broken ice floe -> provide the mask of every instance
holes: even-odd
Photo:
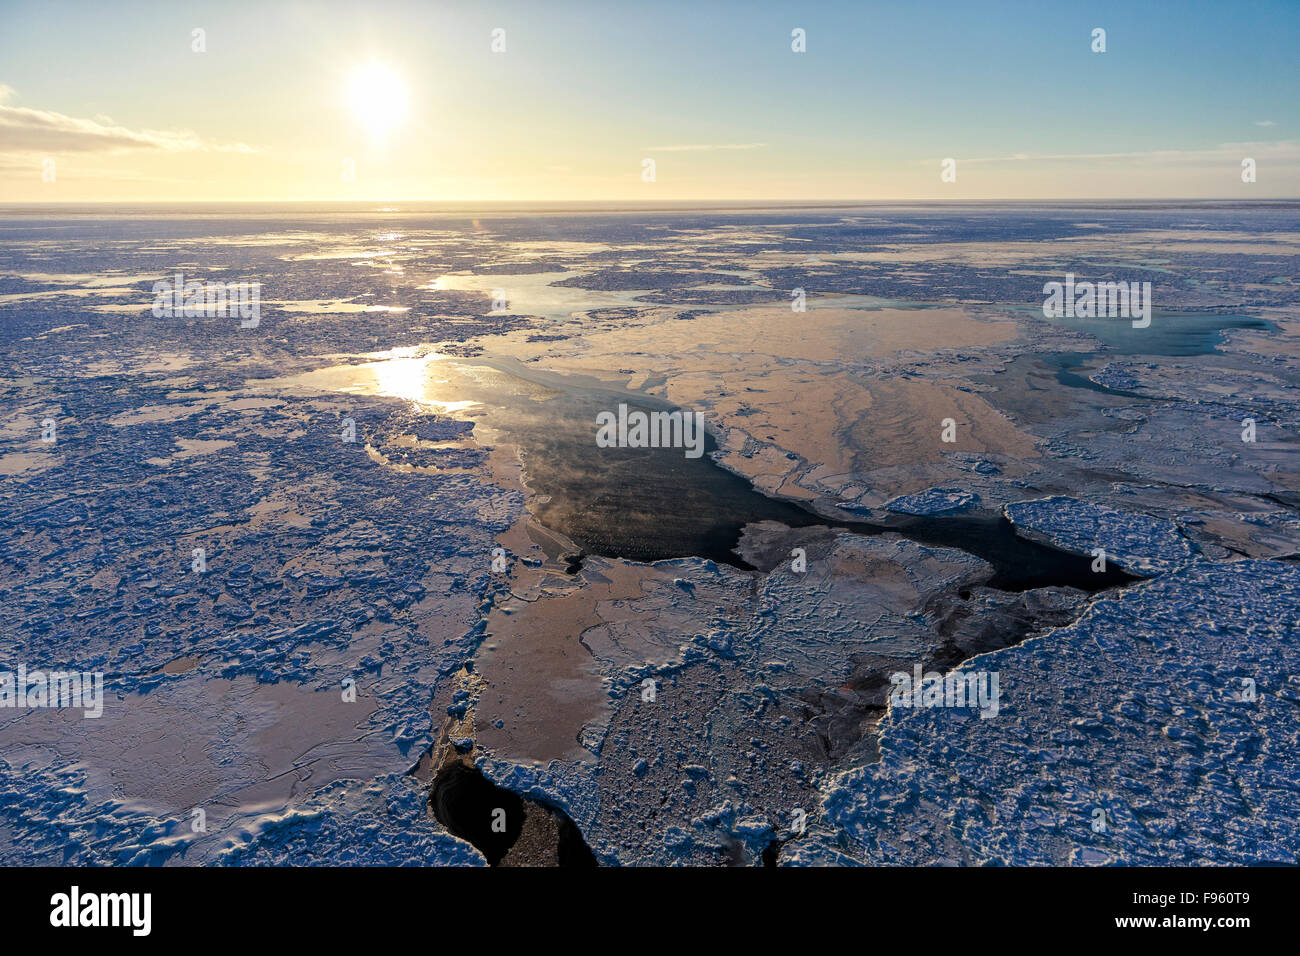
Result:
[[[921,493],[896,497],[885,504],[886,509],[893,512],[920,516],[945,514],[969,510],[979,506],[981,498],[976,494],[958,489],[931,488]]]
[[[1196,547],[1170,523],[1144,514],[1122,511],[1089,501],[1061,496],[1012,503],[1004,506],[1004,513],[1020,534],[1068,551],[1097,557],[1097,549],[1104,551],[1105,560],[1125,570],[1144,575],[1159,574],[1185,565],[1196,556]]]
[[[1001,710],[997,719],[981,720],[957,709],[892,709],[883,728],[880,762],[844,772],[826,783],[819,827],[784,850],[783,863],[863,862],[877,864],[1294,864],[1298,861],[1300,788],[1295,768],[1300,745],[1300,644],[1300,568],[1286,563],[1250,560],[1226,564],[1197,563],[1097,602],[1080,621],[966,665],[1001,673]]]

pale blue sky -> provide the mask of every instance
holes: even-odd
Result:
[[[11,89],[0,102],[0,199],[358,198],[504,199],[988,198],[1210,196],[1253,198],[1300,195],[1298,118],[1300,2],[717,3],[711,2],[234,3],[4,3],[0,36],[0,83]],[[373,60],[398,77],[410,102],[382,145],[368,140],[345,103],[350,72]],[[156,144],[97,130],[194,134]],[[1242,185],[1237,167],[1245,155],[1258,160],[1259,182]],[[957,183],[941,183],[938,163],[947,156],[958,160]],[[56,183],[41,183],[38,166],[50,156],[61,171]],[[807,30],[807,53],[789,50],[793,27]],[[1090,51],[1092,28],[1107,30],[1107,53]],[[488,49],[494,27],[506,29],[506,53]],[[192,28],[206,30],[206,53],[191,52]],[[656,182],[642,182],[642,159],[656,160]],[[351,182],[338,173],[347,158],[358,172]]]

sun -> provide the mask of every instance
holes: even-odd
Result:
[[[349,79],[348,86],[348,103],[354,115],[373,140],[382,140],[389,136],[406,116],[408,96],[406,85],[397,73],[383,63],[373,61],[353,71]]]

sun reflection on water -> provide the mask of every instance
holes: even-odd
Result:
[[[400,398],[433,408],[448,415],[479,405],[475,401],[455,399],[456,385],[448,379],[432,377],[431,366],[437,357],[432,355],[406,358],[394,358],[366,366],[373,377],[373,390],[379,394]]]

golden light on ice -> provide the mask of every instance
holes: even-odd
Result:
[[[457,393],[456,385],[447,379],[433,378],[430,374],[431,357],[397,358],[364,366],[373,376],[373,390],[378,393],[408,400],[424,406],[436,409],[443,414],[453,414],[475,406],[478,402],[454,398]]]
[[[425,358],[403,358],[390,360],[365,366],[374,376],[375,388],[379,393],[417,402],[427,401],[426,385],[425,381],[429,364]]]
[[[377,61],[373,61],[353,71],[348,83],[348,103],[355,117],[365,128],[372,139],[383,140],[404,120],[407,111],[408,93],[405,83],[391,68]]]

